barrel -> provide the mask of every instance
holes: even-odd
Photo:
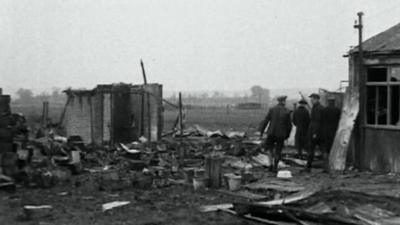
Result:
[[[215,155],[205,156],[205,166],[206,174],[209,178],[209,186],[212,188],[219,188],[221,187],[222,179],[221,181],[222,175],[221,167],[223,159],[221,156]]]

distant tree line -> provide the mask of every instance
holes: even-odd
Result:
[[[17,98],[12,99],[12,104],[15,105],[39,105],[41,106],[43,102],[47,101],[51,104],[64,104],[66,100],[66,96],[62,93],[60,88],[53,88],[52,92],[50,93],[46,92],[42,92],[39,94],[34,94],[32,90],[23,88],[21,88],[16,91],[16,94]]]
[[[40,94],[36,94],[30,89],[21,88],[16,91],[16,97],[13,97],[11,103],[11,108],[13,113],[21,113],[27,118],[28,124],[31,128],[38,126],[42,120],[43,102],[49,102],[49,119],[52,123],[56,123],[59,119],[65,105],[66,101],[66,96],[62,92],[60,88],[53,88],[51,93],[45,92],[41,92]]]
[[[270,90],[262,87],[258,85],[253,85],[249,90],[249,92],[241,95],[235,93],[233,96],[229,96],[219,91],[215,91],[210,93],[206,92],[202,93],[182,93],[183,101],[185,105],[193,106],[212,107],[218,107],[235,106],[239,104],[248,103],[255,103],[259,104],[263,107],[267,107],[270,103],[271,99],[270,94]],[[174,94],[167,99],[172,102],[177,102],[178,98],[176,94]]]

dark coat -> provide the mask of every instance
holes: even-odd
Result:
[[[319,103],[318,103],[314,105],[313,106],[311,110],[310,122],[308,130],[308,134],[309,138],[311,138],[315,135],[316,135],[316,139],[321,140],[323,139],[323,115],[324,107]]]
[[[292,126],[290,115],[290,110],[286,108],[283,104],[278,104],[270,109],[267,115],[261,124],[260,129],[261,134],[265,132],[264,131],[268,124],[269,124],[267,132],[268,135],[273,137],[286,139],[289,137]]]
[[[323,109],[323,126],[324,134],[326,139],[333,139],[336,133],[338,126],[341,114],[341,110],[338,108],[334,106],[329,106]]]
[[[305,136],[307,133],[310,121],[310,116],[309,111],[305,108],[306,107],[300,106],[294,111],[293,118],[293,123],[296,127],[296,136]]]

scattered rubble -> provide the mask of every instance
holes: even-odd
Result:
[[[29,140],[25,148],[19,148],[16,155],[19,165],[14,176],[0,176],[0,191],[18,191],[18,187],[47,189],[59,186],[66,186],[91,193],[106,192],[109,198],[120,198],[120,193],[126,190],[155,190],[176,185],[189,188],[200,194],[213,191],[236,200],[222,204],[200,206],[201,212],[222,211],[249,220],[270,224],[308,224],[312,223],[333,224],[390,224],[400,216],[400,206],[396,197],[381,196],[386,191],[376,187],[374,194],[354,192],[355,188],[351,184],[341,185],[313,181],[309,183],[299,171],[306,162],[295,157],[296,151],[285,151],[277,174],[268,171],[271,161],[269,154],[263,151],[260,140],[251,135],[240,132],[210,131],[198,125],[185,130],[181,136],[179,132],[165,136],[160,142],[150,142],[144,138],[132,143],[122,143],[111,146],[82,145],[77,136],[74,140],[53,134],[37,139]],[[43,218],[51,215],[54,206],[46,205],[25,205],[24,210],[24,217],[28,219]],[[128,199],[123,201],[109,201],[101,205],[104,212],[131,204],[134,199]],[[339,175],[337,179],[357,179],[356,174]],[[92,201],[96,199],[93,195],[79,196],[82,201]],[[72,195],[70,190],[56,193],[59,197]],[[374,183],[367,186],[374,187]]]

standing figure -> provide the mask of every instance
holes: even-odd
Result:
[[[325,145],[323,154],[325,166],[326,170],[328,168],[329,158],[329,153],[332,147],[333,143],[338,127],[341,114],[341,109],[335,106],[335,99],[336,98],[332,97],[327,99],[328,104],[325,108],[323,112],[323,125],[324,139]]]
[[[322,125],[323,117],[323,110],[324,110],[323,106],[319,103],[320,98],[321,97],[317,94],[314,93],[309,96],[311,100],[312,106],[310,120],[310,122],[307,134],[308,144],[308,155],[306,167],[305,171],[310,173],[311,169],[312,163],[314,159],[315,149],[317,145],[321,151],[322,150],[324,146],[323,145],[323,129]]]
[[[9,176],[14,175],[10,173],[14,170],[8,170],[12,167],[14,155],[13,148],[14,137],[13,128],[15,124],[13,117],[11,113],[10,102],[10,96],[6,95],[0,95],[0,175],[3,174]]]
[[[308,109],[306,108],[307,102],[303,99],[298,102],[300,104],[299,105],[296,109],[293,114],[293,123],[296,127],[295,142],[298,152],[298,158],[302,159],[302,150],[306,148],[307,144],[307,133],[310,121],[310,115]]]
[[[262,137],[266,127],[268,126],[267,133],[267,138],[265,142],[266,149],[271,152],[272,158],[272,164],[270,168],[271,171],[276,172],[277,170],[278,164],[281,158],[281,153],[285,140],[289,137],[292,126],[290,115],[290,110],[285,107],[286,101],[287,96],[280,96],[276,99],[278,100],[278,104],[270,109],[266,117],[262,122],[260,128],[260,133],[261,137]]]

